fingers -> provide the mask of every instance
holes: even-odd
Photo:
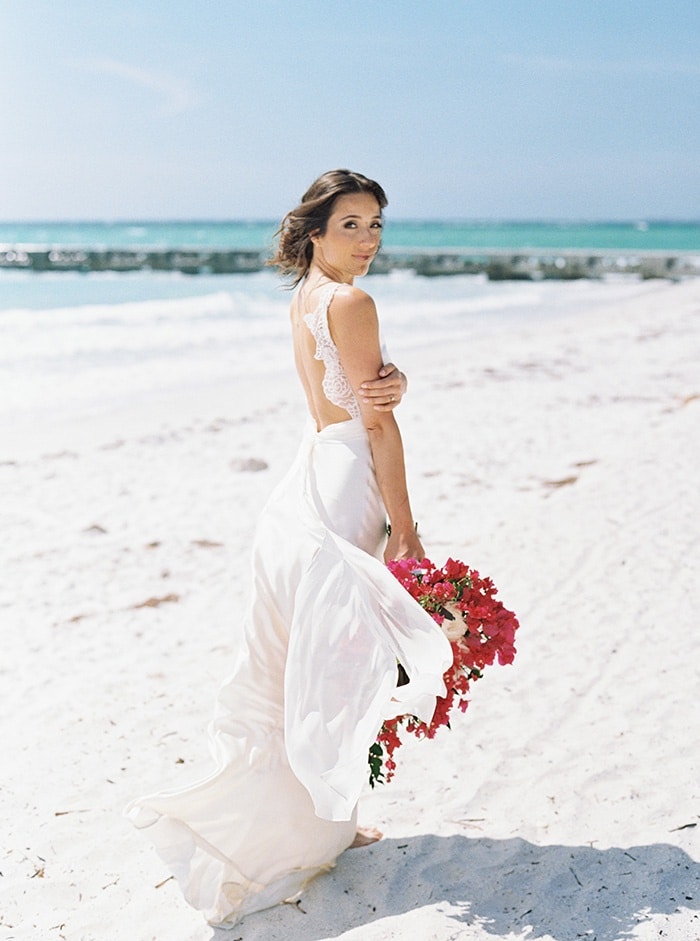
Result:
[[[392,380],[375,380],[370,383],[362,383],[360,389],[363,397],[378,398],[388,398],[392,395],[400,397],[401,389],[400,383]]]
[[[383,379],[369,380],[362,383],[360,387],[363,394],[376,397],[384,397],[392,394],[396,395],[401,393],[401,384],[399,380],[392,377],[388,377]]]
[[[396,398],[400,398],[402,394],[402,385],[398,373],[395,379],[393,374],[390,376],[382,379],[368,380],[361,384],[360,389],[363,397],[376,398],[384,398],[389,399],[392,395]]]
[[[405,389],[405,376],[391,363],[386,363],[379,371],[379,378],[363,382],[360,387],[360,391],[364,404],[372,405],[376,411],[391,411],[401,402]]]
[[[399,390],[401,386],[403,374],[391,363],[383,365],[379,370],[377,379],[367,380],[361,384],[361,389],[381,389],[385,390],[390,387]]]
[[[368,405],[372,405],[373,409],[379,411],[392,411],[401,401],[401,394],[389,394],[381,393],[381,398],[379,393],[375,393],[375,398],[370,398],[363,395],[363,402]]]

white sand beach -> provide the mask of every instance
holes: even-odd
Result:
[[[2,624],[2,740],[0,938],[4,941],[453,941],[576,941],[697,941],[700,937],[700,744],[697,702],[700,689],[700,473],[700,280],[664,281],[546,285],[558,316],[531,320],[402,344],[394,356],[410,378],[410,392],[398,412],[406,447],[413,506],[429,556],[441,564],[449,554],[492,576],[503,600],[521,619],[514,665],[488,669],[465,716],[431,742],[409,742],[397,754],[399,768],[393,783],[365,793],[359,819],[384,831],[382,842],[343,854],[332,872],[313,881],[299,903],[250,916],[228,933],[209,927],[189,908],[153,850],[120,814],[128,799],[159,787],[188,783],[212,768],[205,735],[218,684],[226,677],[249,584],[249,547],[258,510],[293,456],[305,415],[295,378],[286,364],[265,380],[218,385],[195,401],[170,400],[164,408],[106,416],[79,431],[57,427],[43,440],[27,428],[24,442],[6,449],[0,469],[0,620]]]

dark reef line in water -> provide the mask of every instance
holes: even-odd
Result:
[[[373,261],[371,272],[376,274],[399,270],[411,270],[421,276],[438,276],[485,273],[490,280],[593,279],[616,273],[634,274],[642,278],[675,278],[700,275],[700,255],[692,252],[651,252],[531,249],[514,250],[496,249],[414,251],[384,250]],[[61,271],[88,272],[176,271],[188,274],[229,274],[258,272],[265,268],[267,252],[251,250],[174,249],[170,250],[53,248],[49,249],[3,247],[0,251],[0,269],[19,269],[37,272]]]

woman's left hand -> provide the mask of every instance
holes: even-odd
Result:
[[[392,363],[387,363],[380,368],[378,379],[368,380],[362,383],[360,387],[360,392],[366,404],[371,404],[374,409],[380,411],[391,411],[399,404],[407,390],[407,377]]]
[[[412,558],[421,561],[425,558],[425,551],[415,529],[413,529],[402,535],[393,531],[390,533],[384,553],[384,561],[387,563],[392,560],[400,560]]]

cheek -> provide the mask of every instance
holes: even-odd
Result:
[[[331,240],[330,249],[332,250],[341,251],[345,250],[348,246],[352,245],[354,232],[351,230],[343,230],[333,235],[335,236]]]

